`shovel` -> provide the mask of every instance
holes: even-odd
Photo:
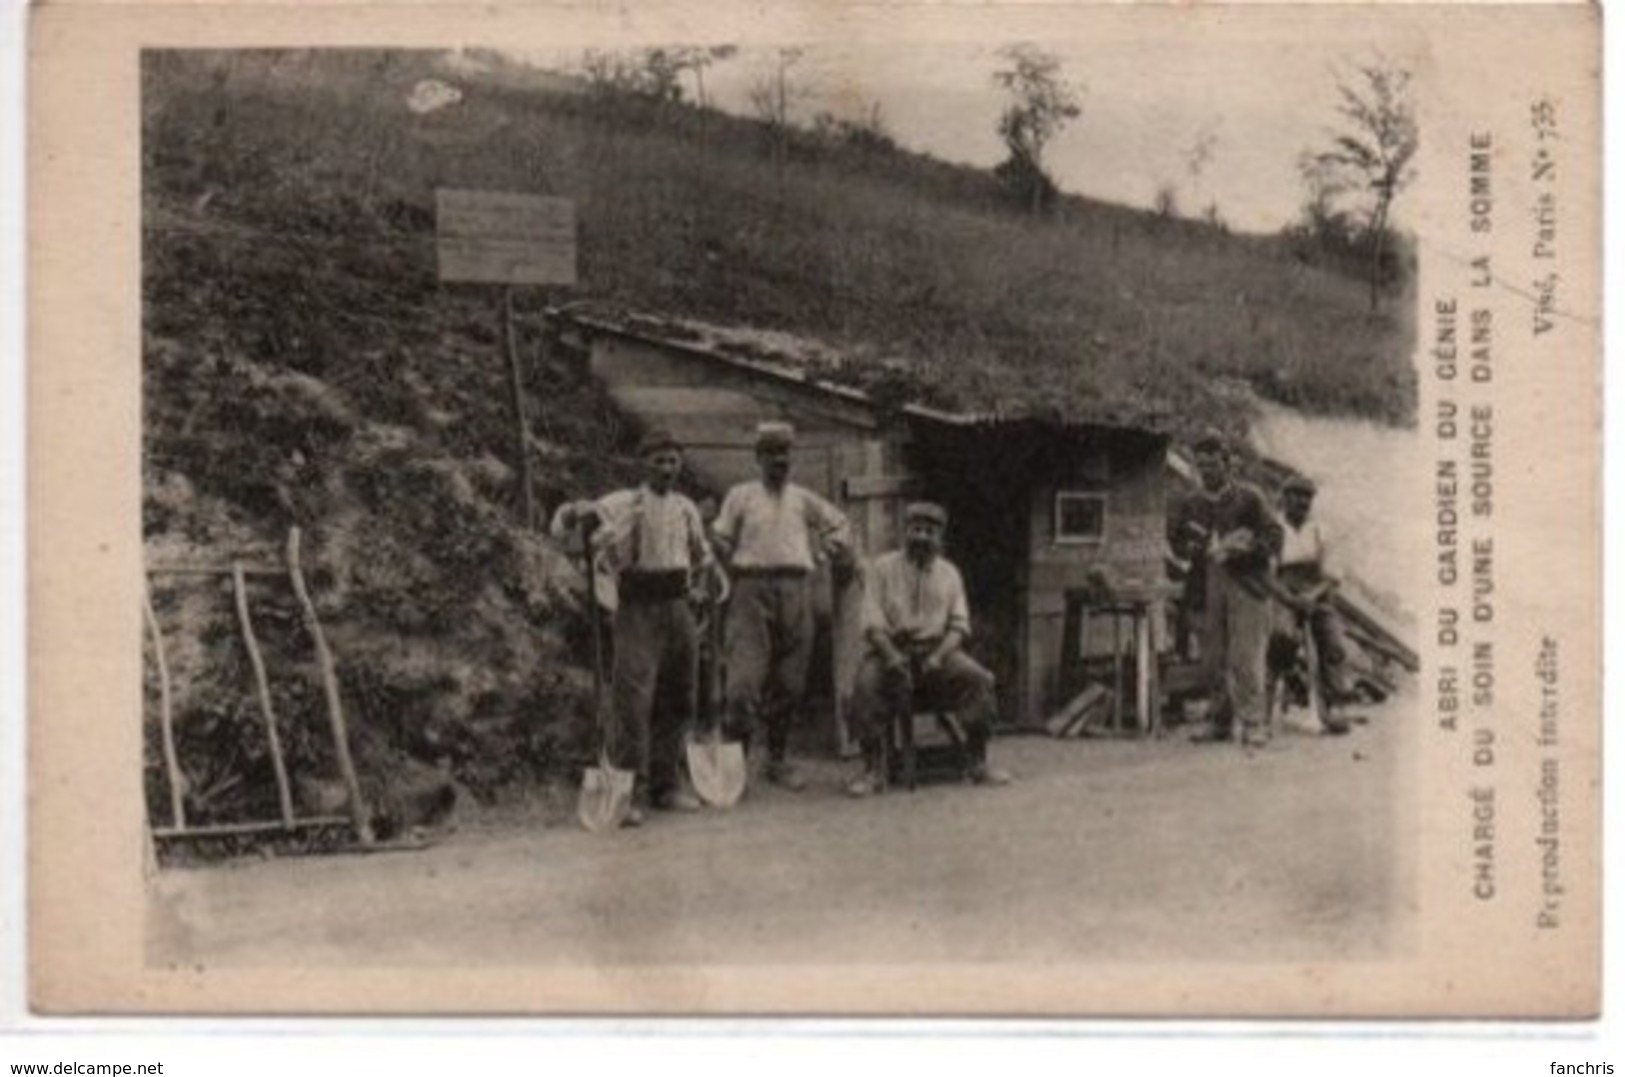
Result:
[[[747,769],[742,745],[736,741],[723,741],[723,709],[721,684],[722,638],[721,608],[714,604],[710,610],[707,631],[709,655],[705,683],[707,731],[688,738],[685,751],[691,780],[697,794],[704,803],[717,808],[730,808],[739,801],[746,787]]]
[[[593,707],[599,735],[599,751],[598,766],[585,768],[577,808],[578,820],[585,829],[596,833],[618,830],[630,814],[635,776],[632,772],[613,767],[608,757],[608,733],[604,702],[604,667],[602,637],[602,615],[595,591],[590,588],[588,598],[593,664]],[[589,581],[593,579],[589,539],[589,526],[584,522],[582,526],[583,547],[588,551]]]

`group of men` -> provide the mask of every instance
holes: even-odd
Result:
[[[699,643],[696,610],[714,617],[723,601],[727,677],[723,735],[742,741],[760,780],[795,792],[807,781],[789,758],[790,729],[805,706],[814,638],[814,585],[820,563],[863,580],[863,628],[866,651],[855,683],[851,729],[862,750],[862,770],[846,784],[850,795],[866,796],[881,786],[887,725],[920,701],[952,708],[965,732],[972,781],[1001,785],[1009,776],[987,765],[986,746],[995,707],[993,676],[961,650],[971,626],[962,577],[941,552],[948,518],[941,506],[922,502],[906,507],[904,547],[861,567],[850,523],[836,506],[789,479],[795,430],[787,423],[764,423],[756,429],[755,452],[760,478],[731,487],[708,529],[693,501],[675,489],[683,464],[682,448],[668,432],[651,430],[639,448],[647,476],[638,487],[560,506],[550,529],[560,541],[586,536],[585,552],[616,579],[609,760],[636,775],[630,825],[641,825],[650,810],[692,811],[700,805],[682,779],[682,740],[696,720]]]
[[[1318,522],[1309,518],[1316,490],[1309,479],[1294,474],[1281,485],[1279,515],[1258,488],[1236,476],[1230,442],[1219,432],[1207,432],[1192,445],[1200,488],[1177,504],[1169,516],[1168,543],[1176,559],[1185,569],[1180,614],[1194,630],[1209,700],[1208,725],[1201,739],[1234,740],[1255,747],[1269,740],[1266,691],[1271,674],[1293,659],[1305,628],[1312,634],[1319,667],[1308,674],[1320,677],[1330,699],[1345,696],[1344,670],[1347,651],[1339,621],[1326,600],[1337,581],[1328,572],[1326,542]],[[1341,731],[1341,727],[1314,728],[1312,717],[1304,731]]]

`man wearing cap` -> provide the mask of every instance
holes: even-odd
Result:
[[[766,760],[761,773],[770,782],[795,791],[806,784],[787,759],[789,724],[803,704],[813,641],[813,618],[809,584],[818,559],[851,560],[850,525],[838,509],[811,491],[789,481],[794,430],[788,423],[763,423],[756,430],[756,458],[762,478],[733,486],[726,494],[713,526],[713,536],[734,580],[726,625],[728,664],[726,707],[730,732],[748,742],[759,726],[765,727]]]
[[[863,628],[868,650],[858,670],[854,691],[853,727],[864,754],[864,770],[846,786],[849,794],[860,798],[873,793],[880,783],[881,747],[888,722],[911,714],[917,701],[951,710],[965,731],[974,783],[999,785],[1010,782],[1008,773],[987,765],[986,752],[995,707],[994,676],[960,648],[971,633],[970,617],[961,573],[941,552],[947,523],[947,512],[937,504],[919,501],[906,507],[904,547],[875,558],[865,577]]]
[[[1267,739],[1264,709],[1265,662],[1271,627],[1270,593],[1272,564],[1282,545],[1282,530],[1261,491],[1233,475],[1229,443],[1222,434],[1210,430],[1198,439],[1192,448],[1202,487],[1178,505],[1170,520],[1170,542],[1177,556],[1190,562],[1200,593],[1199,642],[1209,699],[1212,728],[1206,739],[1235,740],[1254,746]]]
[[[555,514],[551,530],[556,538],[565,539],[584,524],[595,529],[592,542],[598,561],[616,576],[617,601],[613,623],[613,724],[609,738],[611,762],[636,774],[633,809],[627,824],[641,825],[649,808],[694,811],[699,803],[680,783],[681,738],[693,719],[696,693],[697,634],[689,599],[701,590],[716,567],[698,510],[692,501],[673,488],[683,466],[680,446],[670,434],[656,429],[645,437],[640,447],[648,478],[637,488],[618,490],[599,499],[567,503]]]
[[[1280,494],[1283,541],[1277,572],[1280,596],[1292,621],[1277,628],[1277,640],[1285,635],[1287,641],[1277,645],[1277,653],[1284,658],[1289,644],[1295,651],[1296,619],[1306,617],[1316,645],[1322,681],[1330,698],[1337,699],[1346,696],[1345,664],[1348,652],[1339,619],[1327,600],[1339,582],[1328,572],[1328,546],[1320,520],[1310,518],[1316,491],[1315,484],[1306,477],[1294,474],[1283,483]]]

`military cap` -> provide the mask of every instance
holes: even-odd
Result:
[[[788,448],[793,444],[795,431],[790,422],[761,422],[756,429],[755,445],[757,449],[776,448]]]
[[[1312,480],[1305,476],[1297,474],[1292,474],[1284,481],[1281,488],[1283,494],[1290,493],[1300,493],[1312,497],[1316,492],[1317,486]]]
[[[904,515],[905,524],[920,521],[933,523],[940,528],[946,528],[948,519],[948,514],[942,506],[931,502],[920,501],[907,504]]]
[[[639,455],[647,455],[658,452],[670,450],[681,450],[682,446],[671,432],[662,428],[653,428],[646,432],[639,444]]]

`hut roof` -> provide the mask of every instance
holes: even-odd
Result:
[[[627,312],[595,304],[573,304],[550,312],[550,316],[593,333],[607,333],[663,346],[882,411],[896,412],[914,421],[959,428],[1028,427],[1107,430],[1166,438],[1176,427],[1170,414],[1142,402],[1073,398],[1032,382],[1032,377],[1012,371],[984,370],[976,378],[948,379],[939,371],[917,361],[875,354],[859,349],[839,349],[821,341],[781,331],[717,325],[691,319]]]

